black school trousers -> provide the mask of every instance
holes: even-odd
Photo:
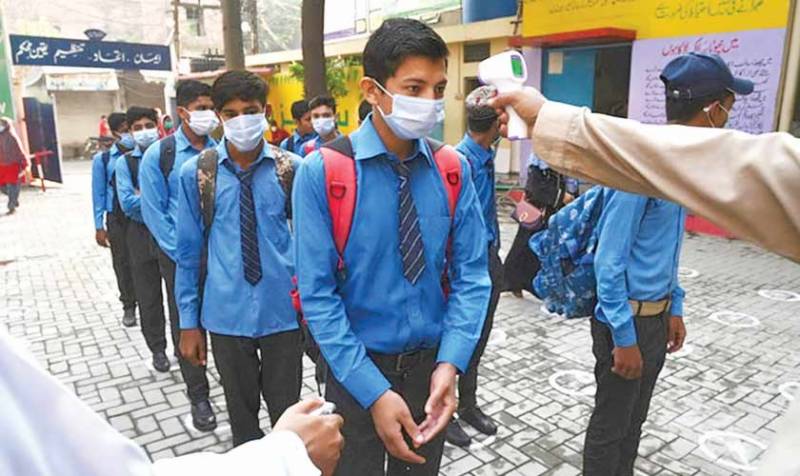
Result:
[[[642,425],[646,421],[650,402],[657,379],[665,361],[669,316],[667,311],[658,316],[650,317],[634,317],[638,344],[643,360],[642,377],[636,380],[627,380],[612,372],[614,345],[609,327],[595,318],[591,318],[591,331],[593,342],[593,352],[596,360],[595,375],[597,385],[595,404],[586,435],[583,458],[584,476],[632,476],[639,445]]]

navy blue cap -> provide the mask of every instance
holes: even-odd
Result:
[[[660,77],[665,86],[667,98],[683,100],[701,98],[718,94],[727,90],[739,95],[748,95],[754,91],[754,83],[750,80],[734,77],[728,66],[719,56],[694,53],[690,53],[679,57],[673,60],[664,68]]]

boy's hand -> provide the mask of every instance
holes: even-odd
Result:
[[[424,443],[428,443],[435,437],[448,425],[456,408],[455,386],[457,369],[452,364],[446,363],[440,363],[434,371],[431,377],[430,388],[430,395],[425,407],[427,417],[420,426],[420,430],[424,437]]]
[[[424,443],[424,437],[414,421],[406,403],[403,398],[392,390],[388,390],[373,404],[370,410],[375,428],[387,451],[393,456],[404,461],[415,464],[425,464],[425,459],[411,450],[403,438],[403,429],[407,433],[414,443],[416,449]]]
[[[638,345],[626,347],[615,347],[613,350],[613,364],[612,371],[624,379],[631,380],[639,379],[642,373],[643,363],[642,357]]]
[[[201,329],[186,329],[180,331],[179,346],[181,355],[194,366],[203,366],[207,365],[207,353],[205,336]]]
[[[687,334],[682,317],[678,316],[672,316],[669,321],[668,340],[667,349],[668,353],[673,353],[679,351],[683,346]]]
[[[104,229],[97,229],[96,232],[95,239],[97,244],[102,247],[109,247],[107,231]]]

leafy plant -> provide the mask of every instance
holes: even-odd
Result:
[[[326,59],[326,77],[327,89],[332,96],[337,98],[346,96],[349,92],[348,87],[348,83],[358,78],[360,74],[361,58],[357,56],[351,56],[345,57],[339,56]],[[304,66],[302,62],[293,62],[289,67],[289,72],[291,77],[301,82],[304,80]]]

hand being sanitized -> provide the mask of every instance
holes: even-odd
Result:
[[[524,59],[520,53],[512,49],[486,59],[479,64],[479,78],[481,82],[495,87],[499,93],[507,93],[523,89],[527,76],[527,71]],[[509,117],[508,126],[508,139],[513,140],[524,139],[528,137],[528,126],[511,106],[507,106],[506,111]]]

